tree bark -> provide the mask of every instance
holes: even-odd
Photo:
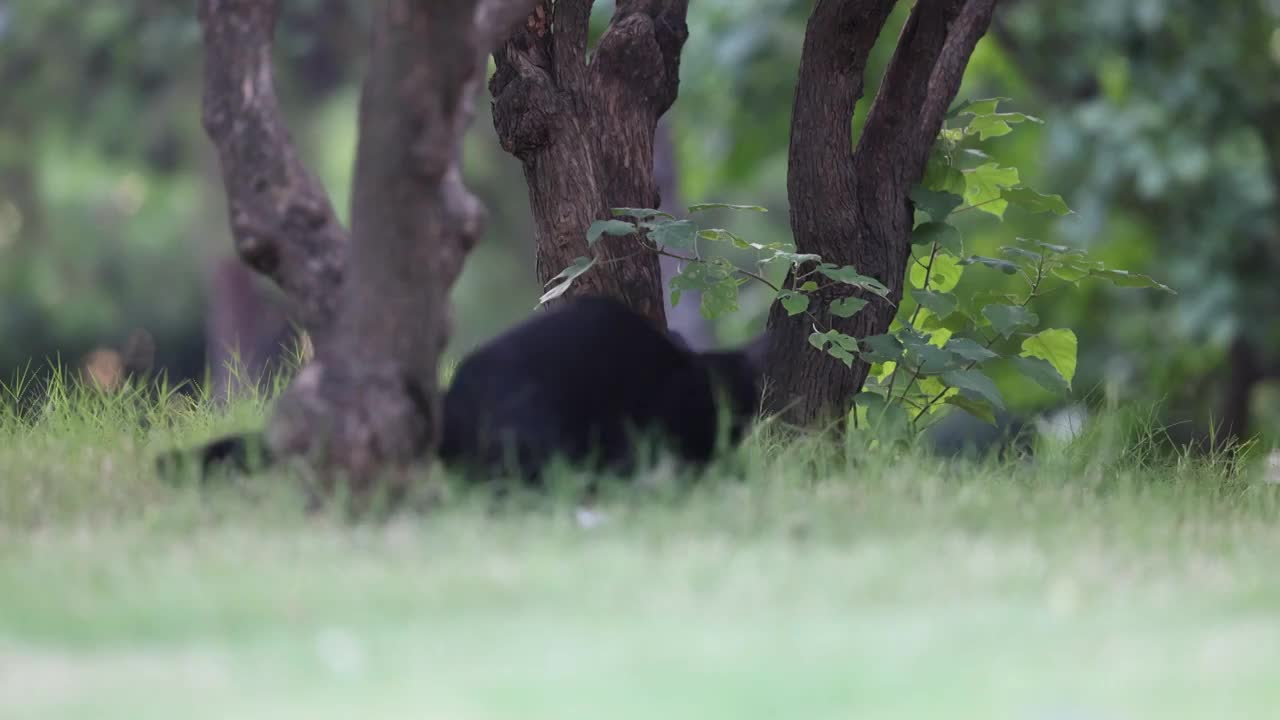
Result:
[[[268,428],[267,443],[278,456],[304,455],[325,469],[326,490],[341,473],[355,495],[380,486],[397,492],[405,487],[408,466],[431,450],[437,438],[437,359],[448,338],[447,295],[483,223],[482,205],[463,186],[459,162],[463,135],[472,115],[472,99],[482,79],[486,55],[530,6],[531,0],[382,0],[374,11],[372,52],[360,102],[358,143],[352,205],[352,242],[349,249],[324,195],[293,153],[270,91],[269,44],[278,3],[273,0],[201,0],[201,14],[212,61],[230,66],[209,70],[210,133],[220,148],[237,241],[267,248],[272,262],[253,265],[271,273],[305,310],[303,323],[314,332],[315,357],[281,398]],[[264,252],[246,253],[251,263]]]
[[[688,0],[619,0],[612,20],[587,62],[587,34],[592,0],[539,0],[524,24],[495,55],[497,70],[491,81],[494,124],[504,148],[522,161],[534,216],[538,279],[546,284],[579,256],[590,255],[585,236],[592,221],[608,218],[612,207],[658,207],[659,199],[653,171],[653,139],[657,121],[677,97],[680,52],[687,37],[686,16]],[[600,294],[614,296],[665,328],[659,262],[654,254],[642,251],[636,238],[606,236],[597,245],[598,266],[575,282],[571,294]]]
[[[227,194],[231,228],[237,252],[245,263],[274,280],[294,305],[299,321],[320,341],[330,333],[336,317],[348,239],[319,180],[304,167],[282,118],[274,87],[271,56],[279,0],[199,0],[198,13],[203,32],[205,54],[203,123],[218,152]]]
[[[827,307],[836,298],[860,294],[848,286],[836,284],[820,293],[811,306],[823,324],[859,338],[887,332],[902,294],[913,214],[908,192],[922,177],[928,154],[958,87],[970,54],[990,23],[996,0],[919,0],[912,10],[855,149],[851,137],[851,117],[863,90],[863,77],[868,55],[895,3],[891,0],[819,0],[807,26],[794,104],[789,155],[788,184],[790,220],[798,252],[819,254],[826,262],[853,266],[891,288],[890,301],[863,294],[870,304],[851,319],[832,316]],[[804,316],[790,317],[777,305],[770,313],[769,407],[791,423],[808,426],[844,416],[866,377],[869,365],[857,361],[851,370],[830,356],[813,354],[806,342],[813,321]]]

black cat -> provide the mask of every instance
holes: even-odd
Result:
[[[653,440],[690,464],[710,461],[718,447],[739,442],[754,417],[759,403],[765,342],[762,338],[739,350],[701,353],[690,351],[681,339],[663,332],[621,303],[604,297],[580,297],[538,314],[475,349],[460,362],[444,398],[442,442],[439,451],[444,463],[482,477],[511,474],[536,482],[547,464],[558,456],[573,463],[625,472],[635,465],[638,450]],[[243,471],[272,462],[258,435],[224,437],[187,454],[206,471],[220,465]],[[176,454],[160,459],[163,471],[179,460]]]

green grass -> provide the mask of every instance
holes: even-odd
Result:
[[[1280,706],[1280,486],[1268,484],[1260,469],[1215,458],[1157,461],[1141,447],[1118,447],[1103,430],[1069,448],[1048,451],[1026,463],[940,461],[917,451],[866,450],[856,438],[847,454],[810,442],[779,443],[766,433],[742,451],[745,479],[722,470],[690,492],[651,490],[612,494],[600,507],[606,522],[584,528],[570,502],[533,500],[497,506],[478,492],[440,484],[437,508],[358,525],[329,514],[307,516],[288,478],[273,474],[210,490],[164,483],[153,474],[151,459],[160,450],[260,422],[261,405],[245,402],[217,412],[210,403],[99,398],[61,385],[46,401],[0,412],[0,716],[7,718],[358,718],[949,718],[1264,718]]]

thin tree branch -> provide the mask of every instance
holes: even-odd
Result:
[[[895,4],[892,0],[820,0],[807,24],[797,85],[790,136],[788,184],[792,226],[821,227],[821,223],[809,222],[808,214],[827,212],[831,207],[854,203],[856,188],[851,157],[850,119],[863,92],[866,62],[875,42]],[[822,197],[811,197],[811,192],[820,188]]]
[[[683,45],[688,35],[686,20],[688,0],[621,0],[617,4],[613,18],[600,40],[591,60],[591,77],[596,86],[623,86],[633,93],[648,100],[646,109],[653,112],[652,125],[672,105],[678,92],[679,62]],[[599,93],[607,98],[619,97],[620,93],[603,91]],[[654,68],[661,68],[661,72],[654,72]]]
[[[973,50],[990,25],[997,0],[968,0],[959,15],[951,24],[946,41],[934,67],[928,88],[928,100],[923,109],[915,134],[915,143],[930,146],[940,129],[946,112],[958,93],[963,74]],[[924,157],[920,159],[921,167],[927,157],[927,148]]]
[[[530,17],[537,9],[534,5],[535,0],[481,0],[476,10],[475,19],[476,37],[485,53],[491,52],[515,32],[522,20],[527,22]]]
[[[869,163],[872,167],[893,168],[899,176],[896,180],[901,185],[911,185],[922,169],[932,143],[932,136],[926,138],[922,148],[915,131],[926,108],[937,100],[931,96],[930,80],[949,35],[952,24],[965,5],[965,0],[919,0],[904,26],[886,73],[868,116],[857,150],[861,162]]]
[[[277,0],[198,0],[198,14],[204,37],[205,60],[203,124],[219,155],[228,202],[230,224],[238,254],[249,265],[274,280],[294,305],[300,321],[321,343],[334,325],[346,261],[348,235],[337,219],[322,185],[303,165],[282,118],[273,84],[271,52],[279,4]]]
[[[562,85],[578,90],[584,87],[587,70],[586,54],[588,41],[589,23],[593,0],[557,0],[553,7],[553,58],[555,73]]]

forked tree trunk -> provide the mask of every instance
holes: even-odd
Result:
[[[594,220],[608,218],[612,207],[657,207],[659,199],[653,173],[653,145],[656,122],[677,97],[680,53],[687,35],[685,17],[689,0],[618,0],[615,15],[587,62],[588,23],[593,0],[539,0],[523,25],[495,55],[497,70],[490,83],[494,122],[503,147],[523,162],[535,224],[537,277],[545,284],[579,257],[589,255],[585,232]],[[634,237],[604,237],[598,246],[599,265],[577,280],[570,292],[616,296],[658,324],[665,326],[658,257],[642,250]]]
[[[437,439],[436,362],[448,336],[447,294],[482,226],[482,206],[463,186],[459,165],[462,138],[472,114],[471,101],[483,77],[486,55],[532,4],[524,0],[381,0],[374,12],[372,52],[361,99],[350,244],[318,182],[302,166],[281,121],[271,82],[270,51],[278,0],[200,0],[206,47],[206,125],[220,153],[237,247],[245,261],[274,278],[297,305],[315,344],[315,357],[281,398],[268,428],[268,445],[279,455],[307,455],[319,466],[345,474],[354,494],[372,488],[379,477],[399,490],[407,476],[402,470],[429,451]]]
[[[990,23],[996,0],[919,0],[910,14],[855,150],[849,129],[855,105],[862,96],[867,57],[895,4],[895,0],[819,0],[807,26],[795,98],[789,152],[788,189],[791,224],[798,252],[819,254],[826,262],[852,266],[890,287],[892,304],[872,295],[863,295],[871,304],[849,320],[833,316],[827,309],[833,299],[858,293],[839,283],[822,293],[811,306],[824,324],[858,338],[887,332],[902,294],[912,226],[911,188],[921,179],[930,149],[957,90],[969,56]],[[860,361],[851,370],[829,355],[814,353],[805,343],[813,322],[805,316],[790,317],[776,304],[770,315],[769,407],[794,424],[813,425],[844,416],[870,368]]]

